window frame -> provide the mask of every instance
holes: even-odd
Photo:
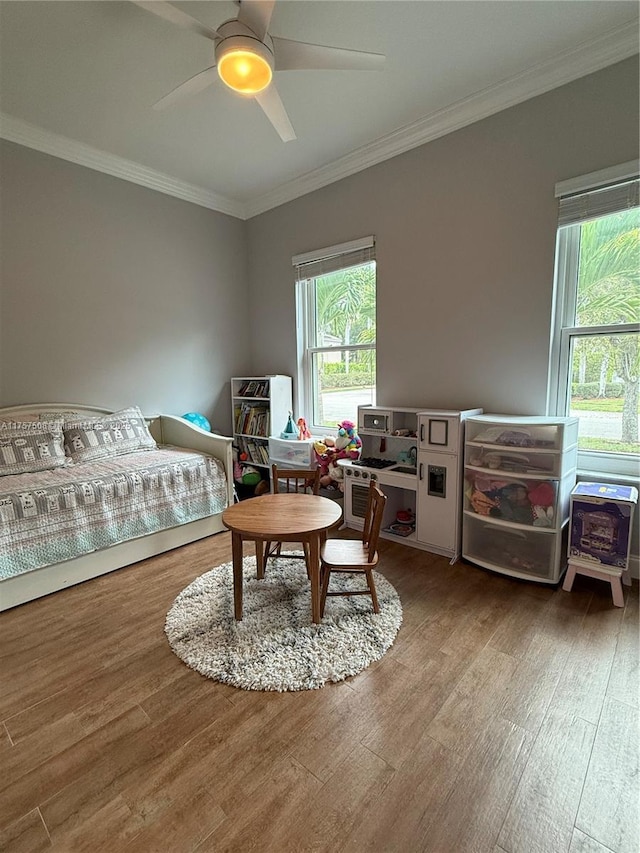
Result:
[[[557,231],[554,278],[554,293],[549,368],[547,406],[548,415],[569,416],[571,396],[571,368],[574,343],[581,338],[617,334],[640,333],[640,323],[629,323],[589,326],[575,326],[578,284],[580,237],[580,228],[588,218],[566,225],[559,225]],[[578,449],[578,470],[596,475],[638,478],[639,454],[628,454]],[[556,196],[562,197],[602,187],[612,186],[638,177],[638,162],[632,162],[557,184]]]
[[[313,369],[313,361],[316,354],[350,351],[372,351],[377,356],[377,323],[376,327],[376,342],[372,344],[357,344],[353,343],[330,346],[319,346],[311,345],[311,340],[317,340],[316,316],[315,283],[319,276],[315,275],[304,277],[297,273],[295,287],[297,367],[297,391],[296,396],[297,410],[307,417],[308,427],[313,435],[325,435],[331,427],[314,422],[315,412],[314,400],[319,393],[317,385],[318,378]],[[371,257],[367,260],[376,262],[374,237],[362,239],[301,255],[292,258],[293,265],[299,270],[304,267],[300,260],[344,255],[345,264],[336,266],[335,271],[344,270],[359,266],[367,262],[352,263],[349,259],[353,248],[367,247],[371,248]],[[377,311],[377,263],[376,265],[376,313]],[[375,405],[376,389],[374,384],[372,401]],[[377,360],[376,362],[376,381],[377,379]]]

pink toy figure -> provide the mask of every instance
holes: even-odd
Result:
[[[308,429],[307,424],[305,419],[301,417],[297,421],[298,433],[298,439],[301,440],[310,439],[312,436]]]

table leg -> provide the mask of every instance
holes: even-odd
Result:
[[[264,577],[264,542],[261,540],[255,540],[255,549],[256,567],[257,571],[256,576],[258,580],[263,579]]]
[[[234,614],[237,621],[242,621],[243,603],[243,543],[241,534],[234,531],[232,534],[232,549],[233,571],[234,595]]]
[[[309,546],[309,557],[311,576],[312,621],[317,624],[321,622],[320,611],[320,534],[315,534],[310,537]]]

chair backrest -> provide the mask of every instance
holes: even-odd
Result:
[[[363,542],[367,546],[369,563],[374,561],[385,507],[388,498],[384,495],[375,481],[371,480],[368,495],[368,499],[363,532]]]
[[[272,480],[274,493],[304,493],[318,495],[320,484],[320,469],[318,466],[315,470],[305,469],[293,469],[279,468],[274,463],[272,466]]]

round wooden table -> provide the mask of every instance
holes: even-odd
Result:
[[[222,521],[232,534],[235,620],[242,620],[243,576],[243,540],[255,541],[257,578],[263,577],[263,546],[265,541],[308,543],[311,583],[311,596],[312,622],[320,623],[320,548],[328,529],[334,526],[342,517],[341,507],[335,502],[327,498],[305,494],[268,494],[234,504],[223,512]]]

